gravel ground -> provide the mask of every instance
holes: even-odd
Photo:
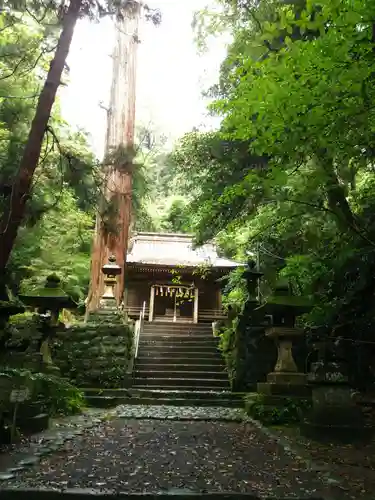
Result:
[[[282,498],[326,498],[327,492],[316,472],[307,470],[303,462],[293,458],[259,429],[247,422],[240,423],[217,421],[136,420],[115,417],[112,421],[103,422],[63,443],[61,451],[55,451],[48,457],[33,457],[38,464],[21,471],[13,470],[14,478],[10,480],[3,476],[2,487],[25,487],[86,488],[107,489],[126,492],[171,492],[177,489],[181,492],[235,492],[256,493],[262,498],[271,495]]]
[[[243,409],[237,408],[215,407],[181,407],[157,405],[119,405],[116,410],[117,415],[121,418],[153,419],[188,420],[218,420],[237,421],[241,422],[246,420],[251,421],[246,415]]]

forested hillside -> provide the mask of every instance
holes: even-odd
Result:
[[[207,37],[225,32],[231,34],[232,41],[221,67],[219,82],[207,91],[212,100],[211,112],[222,118],[220,129],[210,132],[193,131],[180,139],[171,152],[162,134],[139,126],[137,142],[137,171],[133,183],[133,230],[194,232],[198,244],[214,237],[228,256],[242,260],[250,253],[258,252],[265,277],[263,296],[279,274],[293,282],[295,293],[309,296],[317,303],[307,322],[312,327],[352,339],[370,340],[374,328],[375,256],[374,105],[375,43],[374,34],[375,2],[342,0],[294,1],[263,0],[257,3],[220,0],[220,10],[196,13],[195,28],[199,44],[203,47]],[[24,222],[9,267],[14,290],[41,280],[52,270],[60,270],[68,289],[82,300],[87,292],[91,241],[102,168],[90,151],[84,134],[73,133],[62,119],[57,104],[49,123]],[[1,16],[0,51],[0,168],[2,200],[6,199],[27,136],[39,89],[56,42],[54,31],[35,21],[34,16],[15,16],[5,12]],[[232,300],[243,300],[242,281],[232,276]]]
[[[76,132],[62,119],[58,96],[44,136],[41,153],[26,206],[26,211],[8,264],[6,281],[14,293],[27,289],[44,282],[46,276],[56,270],[63,279],[65,288],[80,302],[86,297],[89,283],[90,256],[96,212],[103,187],[103,166],[90,150],[88,139],[84,132]],[[45,6],[40,3],[30,4],[26,11],[22,4],[15,2],[0,13],[0,212],[5,221],[5,230],[13,223],[10,216],[7,224],[7,210],[14,193],[13,187],[20,170],[20,166],[40,94],[55,50],[60,31],[61,19],[56,5]],[[153,134],[143,127],[139,127],[137,140],[136,173],[133,180],[133,227],[137,230],[158,228],[161,223],[152,219],[147,210],[147,206],[154,193],[151,188],[154,183],[153,177],[156,163],[161,164],[164,157],[161,148],[164,139],[156,141]],[[69,85],[69,69],[66,64],[60,85]],[[98,10],[98,5],[94,2],[88,6],[92,15]]]
[[[370,341],[358,350],[357,367],[371,350],[374,326],[375,258],[374,96],[375,50],[374,25],[375,1],[324,0],[320,1],[261,1],[257,3],[222,1],[222,15],[204,11],[197,16],[196,23],[200,42],[206,37],[224,30],[231,32],[233,40],[221,68],[220,78],[209,94],[213,100],[211,111],[222,118],[221,129],[210,133],[193,132],[182,138],[172,154],[173,167],[184,192],[190,193],[188,216],[199,243],[215,236],[229,255],[243,259],[248,253],[259,250],[261,265],[270,284],[280,275],[290,279],[295,293],[310,296],[316,305],[306,322],[324,335],[332,334],[348,339],[342,345],[351,351],[355,340]]]
[[[65,274],[67,288],[78,297],[82,297],[88,278],[87,273],[93,216],[98,183],[96,179],[97,162],[87,146],[87,140],[83,133],[72,132],[68,124],[63,121],[57,104],[47,129],[40,159],[33,183],[32,192],[27,205],[27,213],[9,263],[10,282],[16,291],[19,286],[27,286],[45,277],[52,270],[58,270]],[[6,205],[13,181],[18,168],[30,127],[41,85],[45,76],[50,56],[56,45],[55,31],[36,22],[31,15],[10,14],[5,12],[0,17],[0,177],[2,210]]]

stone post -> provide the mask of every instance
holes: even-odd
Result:
[[[360,408],[357,405],[354,396],[354,392],[351,388],[348,381],[347,370],[344,362],[337,360],[321,360],[312,364],[307,378],[312,387],[312,410],[301,424],[301,432],[306,436],[318,439],[327,439],[332,440],[337,439],[341,441],[352,441],[362,437],[367,434],[370,429],[366,429],[364,425],[364,418]]]

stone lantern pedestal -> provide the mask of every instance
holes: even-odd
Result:
[[[300,373],[294,360],[292,351],[294,338],[299,338],[303,336],[303,330],[299,328],[291,328],[279,326],[275,326],[266,330],[266,336],[275,340],[277,344],[277,361],[274,370],[267,375],[267,382],[262,383],[258,383],[258,391],[269,394],[278,393],[296,393],[299,395],[309,393],[306,383],[306,374]]]
[[[273,326],[267,329],[265,333],[266,337],[273,339],[277,345],[278,354],[276,363],[272,372],[267,375],[267,382],[259,382],[257,385],[258,392],[266,395],[275,396],[285,396],[308,397],[311,393],[307,383],[306,375],[298,370],[297,366],[294,359],[292,350],[294,342],[303,338],[304,334],[303,330],[295,326],[295,322],[297,317],[311,309],[311,305],[302,297],[294,296],[288,283],[280,283],[276,286],[274,294],[268,300],[264,307],[265,311],[273,316]]]
[[[292,349],[293,347],[293,340],[303,337],[303,330],[295,327],[288,327],[276,326],[266,330],[266,336],[275,340],[277,345],[278,353],[277,361],[273,371],[267,375],[267,382],[261,382],[257,384],[258,392],[269,395],[298,396],[310,396],[310,390],[307,384],[306,374],[299,372],[293,357]]]

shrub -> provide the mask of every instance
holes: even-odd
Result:
[[[51,416],[60,415],[73,415],[81,412],[85,405],[84,393],[74,386],[67,380],[57,376],[39,373],[34,375],[35,380],[40,382],[39,387],[39,396],[45,409]]]
[[[28,370],[11,368],[3,368],[0,376],[6,376],[18,381],[22,384],[24,379],[28,385],[32,384],[31,402],[36,401],[40,402],[44,411],[46,411],[50,416],[63,415],[71,415],[81,412],[85,405],[85,401],[83,393],[77,388],[68,382],[67,380],[57,376],[43,373],[34,373]]]
[[[249,394],[244,397],[245,403],[245,409],[248,415],[266,425],[285,425],[300,422],[303,415],[311,406],[311,401],[307,399],[279,397],[276,404],[270,404],[267,400],[267,396],[260,394]]]

